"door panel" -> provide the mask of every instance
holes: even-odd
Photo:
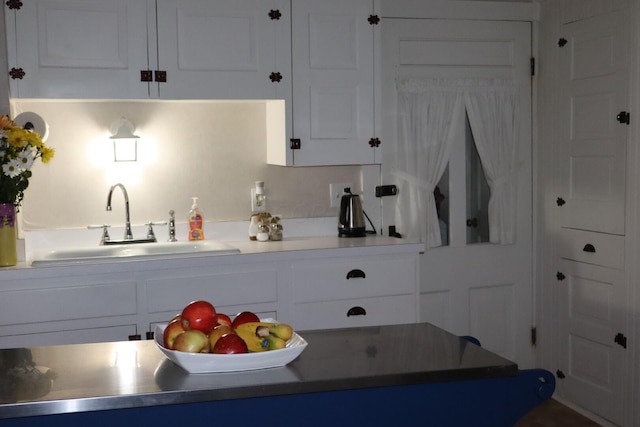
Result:
[[[624,348],[614,342],[617,332],[625,329],[624,316],[617,308],[624,306],[624,271],[566,260],[562,260],[560,266],[564,279],[557,284],[561,289],[561,306],[566,315],[559,324],[560,368],[566,376],[558,384],[559,391],[564,398],[618,424],[622,423],[624,363]]]
[[[476,79],[481,78],[513,79],[517,82],[520,100],[520,126],[517,217],[516,243],[512,245],[496,245],[484,243],[467,244],[467,169],[464,122],[456,124],[458,137],[449,164],[448,195],[450,245],[431,249],[420,257],[421,303],[420,321],[429,321],[460,335],[474,335],[489,349],[526,367],[531,364],[532,356],[530,337],[532,318],[531,155],[531,135],[530,24],[521,22],[392,19],[382,18],[382,91],[384,144],[383,183],[401,184],[393,172],[395,153],[393,148],[397,141],[397,109],[395,87],[397,78],[408,77]],[[395,224],[396,201],[386,197],[383,201],[384,224]]]
[[[618,24],[622,11],[567,24],[562,27],[562,36],[568,42],[560,48],[560,79],[561,97],[563,101],[561,122],[562,134],[560,158],[562,166],[560,171],[561,197],[565,203],[559,205],[560,224],[564,227],[624,235],[625,189],[625,161],[628,126],[617,121],[618,112],[628,110],[628,81],[627,38],[624,25]]]

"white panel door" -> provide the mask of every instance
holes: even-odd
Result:
[[[559,302],[563,312],[558,325],[559,369],[562,373],[557,383],[559,394],[564,398],[604,418],[621,425],[623,420],[624,388],[624,381],[628,379],[628,371],[625,364],[626,352],[624,347],[616,343],[616,335],[625,329],[625,312],[624,271],[568,260],[561,260],[559,269],[558,282],[561,297]]]
[[[512,245],[495,245],[487,243],[467,244],[465,130],[464,122],[456,124],[460,135],[449,163],[449,245],[428,250],[420,258],[420,320],[431,322],[459,335],[472,335],[478,338],[483,346],[526,367],[532,364],[531,328],[532,324],[532,244],[531,199],[532,195],[531,166],[531,92],[530,61],[531,56],[530,24],[525,22],[389,19],[382,17],[382,62],[383,148],[397,144],[396,79],[403,77],[452,78],[499,78],[512,79],[517,83],[520,100],[519,168],[517,178],[517,220],[516,243]],[[383,184],[402,184],[393,172],[394,151],[384,148]],[[384,224],[394,224],[396,209],[394,197],[383,198]]]
[[[157,0],[158,25],[157,69],[166,71],[167,82],[159,84],[160,97],[166,99],[200,99],[204,98],[227,99],[256,99],[285,98],[290,92],[291,83],[290,66],[290,15],[288,2],[280,0]],[[281,80],[277,82],[271,80],[272,73],[280,73]],[[271,10],[280,12],[280,16],[270,14]]]
[[[616,12],[567,24],[562,27],[559,51],[560,63],[560,88],[563,105],[560,125],[563,130],[560,157],[561,187],[557,202],[561,226],[624,235],[625,204],[626,150],[628,125],[618,121],[619,112],[628,111],[628,43],[627,26],[620,24],[625,12]]]
[[[148,69],[147,32],[147,0],[35,0],[22,3],[22,8],[14,10],[5,8],[7,26],[9,67],[22,69],[24,75],[20,78],[14,75],[10,82],[11,97],[34,98],[144,98],[148,97],[149,85],[140,81],[140,71]]]
[[[373,12],[373,0],[293,0],[292,5],[293,122],[292,137],[300,140],[301,148],[293,151],[294,166],[314,165],[365,164],[376,163],[376,149],[370,146],[369,141],[375,136],[374,121],[374,31],[377,26],[369,23],[368,18]]]

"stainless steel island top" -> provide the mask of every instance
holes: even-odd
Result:
[[[516,376],[518,372],[518,365],[430,324],[416,324],[299,332],[309,343],[304,352],[286,367],[242,372],[207,374],[189,374],[165,358],[153,341],[118,342],[0,350],[0,419],[30,416],[140,407],[170,404],[187,403],[365,388]]]

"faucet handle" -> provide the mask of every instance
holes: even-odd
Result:
[[[154,225],[165,225],[168,223],[165,221],[159,221],[153,222],[155,221],[151,221],[147,223],[146,224],[148,228],[147,231],[147,238],[148,240],[157,241],[153,228]]]
[[[100,245],[103,245],[105,242],[110,241],[110,237],[107,229],[111,226],[107,224],[103,224],[101,225],[88,225],[87,228],[90,229],[99,229],[101,228],[103,230],[101,238]]]
[[[177,240],[175,236],[175,212],[172,208],[169,212],[170,217],[169,219],[168,232],[169,236],[168,241],[171,242],[177,242]]]

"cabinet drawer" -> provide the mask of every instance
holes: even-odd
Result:
[[[558,249],[560,257],[568,259],[613,268],[624,269],[624,236],[615,235],[571,229],[561,229]]]
[[[201,299],[210,301],[216,307],[256,304],[277,301],[277,272],[273,270],[257,270],[255,271],[232,271],[224,273],[184,277],[171,277],[148,280],[146,284],[147,308],[149,313],[170,312],[179,311],[191,301]]]
[[[303,330],[369,326],[374,325],[409,323],[416,323],[416,303],[414,295],[402,295],[398,296],[342,300],[336,301],[296,304],[294,308],[294,324],[297,330]],[[356,314],[350,314],[351,310]],[[367,314],[357,314],[363,312]]]
[[[42,289],[29,289],[3,292],[0,302],[1,323],[3,326],[17,324],[59,321],[128,315],[135,315],[137,311],[137,295],[135,282],[129,283],[93,284],[92,285]]]
[[[296,264],[292,268],[294,302],[309,302],[407,294],[416,292],[417,280],[417,256],[410,256],[389,256],[374,258],[357,258],[346,261],[342,260],[324,261],[320,263],[308,264]]]
[[[126,341],[130,335],[135,335],[137,329],[136,325],[118,325],[109,327],[56,330],[36,333],[29,333],[5,336],[0,337],[0,348],[10,348],[76,344],[104,342]]]

